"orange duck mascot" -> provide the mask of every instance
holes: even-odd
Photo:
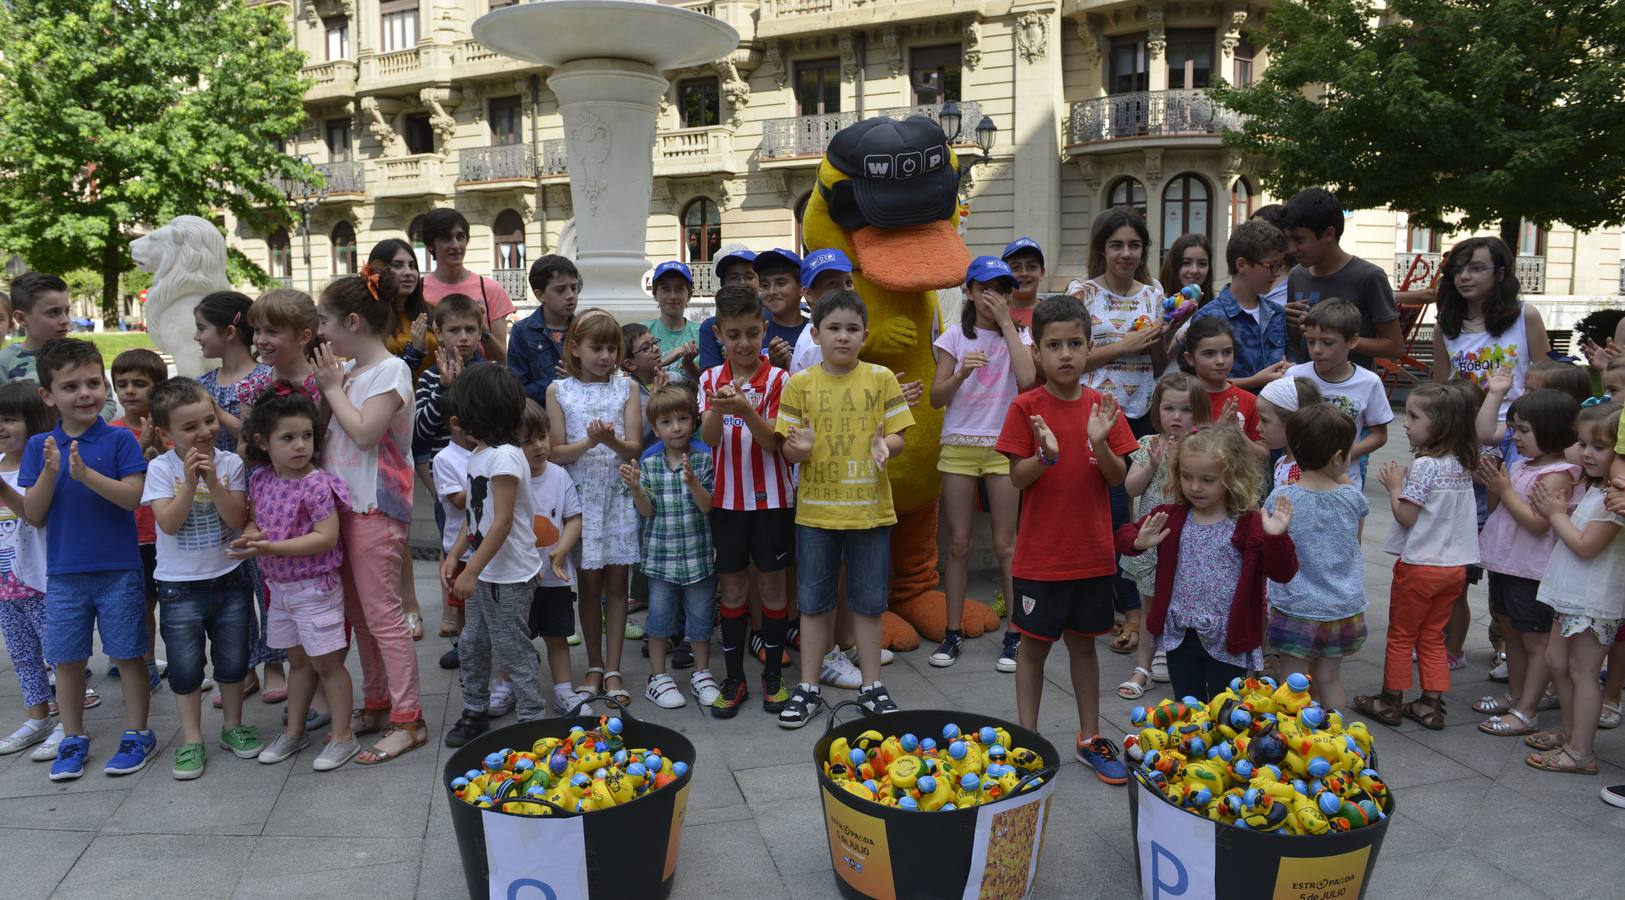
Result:
[[[958,233],[958,163],[939,124],[918,115],[902,121],[875,117],[847,127],[833,137],[818,170],[818,183],[803,213],[803,235],[809,254],[828,248],[840,249],[853,261],[855,286],[868,308],[869,335],[859,358],[890,368],[903,381],[931,381],[935,368],[932,344],[941,327],[935,290],[960,285],[971,258]],[[923,402],[912,410],[915,424],[905,432],[905,453],[887,467],[898,519],[892,533],[892,567],[888,612],[884,617],[885,647],[902,651],[916,649],[922,635],[934,643],[944,638],[947,624],[946,597],[938,588],[937,541],[940,477],[937,468],[943,412]],[[962,619],[963,634],[973,638],[999,627],[999,618],[987,604],[967,600]]]

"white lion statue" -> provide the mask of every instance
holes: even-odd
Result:
[[[147,293],[145,318],[150,336],[157,347],[172,358],[178,375],[197,377],[205,370],[205,360],[194,338],[196,331],[194,311],[199,302],[210,293],[231,288],[226,272],[226,245],[220,231],[212,222],[197,216],[183,215],[175,218],[160,228],[133,241],[130,246],[131,255],[138,267],[154,276]]]

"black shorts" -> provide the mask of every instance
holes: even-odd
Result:
[[[158,587],[155,579],[156,559],[156,544],[139,544],[138,547],[142,561],[145,597],[148,607],[155,605],[158,600]]]
[[[1488,587],[1490,612],[1507,616],[1516,631],[1527,633],[1550,633],[1554,617],[1553,608],[1537,600],[1539,581],[1490,571]]]
[[[534,589],[528,624],[530,637],[569,638],[575,631],[575,596],[571,586],[548,586],[538,585]]]
[[[716,555],[716,570],[720,575],[744,571],[753,563],[760,572],[777,572],[788,568],[795,563],[795,508],[788,508],[742,511],[713,508],[710,519]]]
[[[1010,624],[1020,633],[1047,642],[1055,642],[1066,631],[1092,638],[1110,632],[1113,627],[1117,574],[1092,578],[1063,581],[1031,581],[1018,578],[1012,580],[1016,597],[1011,606]]]

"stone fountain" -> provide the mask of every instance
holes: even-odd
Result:
[[[640,282],[648,267],[645,240],[653,177],[652,153],[659,102],[669,85],[662,71],[708,63],[726,56],[739,44],[736,29],[711,16],[646,0],[538,0],[493,10],[473,23],[474,39],[497,53],[553,68],[546,82],[558,99],[564,123],[566,155],[579,251],[575,260],[584,281],[579,305],[605,307],[623,320],[649,318],[654,308]]]

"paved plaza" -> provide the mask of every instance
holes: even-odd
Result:
[[[432,745],[385,765],[318,775],[310,770],[311,750],[279,766],[263,766],[211,748],[205,778],[177,783],[168,772],[180,728],[168,690],[155,698],[153,721],[163,755],[142,774],[118,779],[100,774],[122,719],[117,684],[104,677],[105,658],[93,661],[104,704],[86,715],[94,734],[90,772],[79,781],[57,785],[25,753],[0,759],[0,883],[11,898],[149,897],[182,898],[418,897],[451,900],[466,893],[440,775],[447,753],[438,740],[460,711],[456,675],[434,665],[448,644],[432,635],[440,614],[432,564],[419,562],[417,583],[430,633],[418,646]],[[1467,669],[1459,673],[1449,699],[1450,727],[1434,733],[1409,720],[1397,730],[1373,725],[1384,775],[1398,802],[1368,897],[1384,900],[1441,895],[1576,898],[1614,896],[1625,879],[1625,813],[1597,800],[1599,786],[1625,780],[1625,730],[1601,732],[1599,777],[1546,774],[1525,766],[1522,740],[1481,735],[1470,702],[1501,687],[1487,680],[1486,601],[1480,587],[1471,594],[1475,620]],[[665,712],[638,698],[633,712],[686,733],[698,752],[673,897],[823,898],[836,896],[810,755],[821,726],[784,732],[761,710],[753,686],[753,705],[733,721],[708,721],[693,706]],[[1124,898],[1137,896],[1125,789],[1103,785],[1070,759],[1060,773],[1038,881],[1039,897]],[[1014,718],[1014,677],[993,672],[997,638],[972,641],[956,667],[930,669],[927,648],[900,656],[883,677],[903,707],[955,709]],[[1343,669],[1350,694],[1379,688],[1391,560],[1378,550],[1391,519],[1379,494],[1367,491],[1373,507],[1365,540],[1372,638]],[[1051,660],[1041,727],[1056,745],[1070,748],[1075,722],[1064,660]],[[1129,706],[1113,690],[1132,664],[1101,644],[1103,715],[1117,737],[1127,728]],[[0,673],[0,721],[12,728],[21,701],[10,668]],[[248,720],[268,736],[276,729],[281,707],[248,703]],[[627,654],[627,684],[637,693],[648,666],[632,645]],[[987,572],[971,585],[978,596],[992,596]],[[218,729],[218,712],[206,707],[205,733]]]

